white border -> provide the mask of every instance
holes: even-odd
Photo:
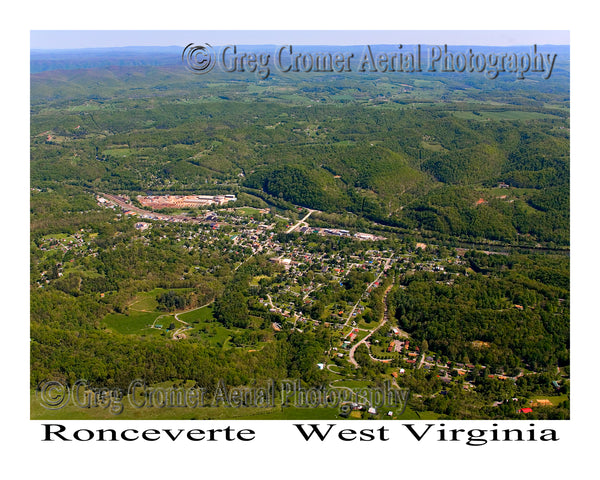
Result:
[[[595,408],[598,398],[597,362],[594,347],[598,337],[596,294],[598,264],[596,248],[598,175],[596,118],[597,112],[598,47],[593,11],[579,11],[563,1],[526,2],[509,0],[499,3],[466,2],[386,3],[348,1],[335,4],[312,0],[300,3],[262,2],[211,4],[200,2],[157,4],[108,1],[97,3],[55,1],[21,3],[15,12],[5,14],[11,29],[3,31],[3,101],[2,130],[5,141],[3,195],[6,200],[1,239],[4,258],[2,298],[4,306],[4,370],[7,374],[2,402],[4,420],[1,438],[10,448],[3,467],[14,466],[22,473],[101,478],[109,476],[143,475],[147,478],[181,475],[264,478],[299,478],[307,475],[324,476],[432,476],[447,478],[522,478],[526,475],[566,476],[574,469],[594,472],[592,448],[596,449],[595,431],[597,424]],[[303,444],[285,422],[260,422],[256,427],[262,438],[244,445],[174,444],[174,448],[166,448],[164,442],[132,444],[41,444],[40,422],[28,421],[28,243],[28,189],[29,103],[28,50],[30,29],[76,29],[347,29],[431,30],[456,29],[542,29],[571,30],[572,91],[572,348],[573,382],[572,421],[551,423],[564,438],[556,444],[526,443],[498,444],[476,447],[440,443],[423,445],[414,442],[398,441],[344,445],[340,442],[318,446]],[[148,427],[164,428],[164,422],[153,422]],[[252,422],[226,422],[251,427]],[[353,421],[349,428],[357,428],[361,423]],[[166,422],[175,429],[180,422]],[[120,428],[134,422],[118,422]],[[471,422],[456,422],[462,428]]]

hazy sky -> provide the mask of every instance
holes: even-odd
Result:
[[[491,45],[495,46],[544,44],[569,45],[569,31],[534,31],[513,30],[499,31],[490,30],[438,31],[391,31],[387,30],[355,31],[334,30],[328,31],[302,31],[298,30],[278,31],[274,30],[252,31],[183,31],[157,30],[153,31],[135,30],[89,30],[85,31],[67,30],[31,30],[31,49],[63,49],[134,46],[184,46],[190,43],[208,43],[215,46],[231,44],[271,44],[275,45],[298,44],[345,45],[388,44],[404,44]]]

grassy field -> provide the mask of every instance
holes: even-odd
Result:
[[[214,321],[213,308],[213,304],[194,310],[190,311],[186,313],[179,314],[179,318],[184,321],[188,323],[205,322],[209,322]]]
[[[250,283],[250,286],[259,286],[259,284],[260,280],[265,279],[269,279],[273,278],[266,275],[257,275],[259,276],[254,276]]]
[[[428,150],[438,152],[443,152],[447,151],[440,143],[426,142],[424,141],[420,143],[422,147]]]
[[[562,402],[569,400],[569,396],[565,394],[562,395],[555,396],[543,395],[535,396],[530,398],[529,400],[535,403],[536,402],[540,400],[548,400],[553,406],[557,406]]]
[[[255,216],[261,214],[260,210],[252,207],[241,207],[243,208],[239,208],[235,211],[239,214],[241,214],[249,216]]]
[[[149,312],[131,311],[129,315],[114,313],[109,314],[104,318],[104,322],[108,328],[121,334],[130,335],[142,335],[146,334],[155,335],[160,335],[172,322],[176,322],[173,316],[169,315],[165,317],[159,318],[165,312]],[[163,325],[163,330],[150,328],[156,319],[156,325]]]
[[[156,310],[147,311],[146,309],[151,309],[156,303],[151,293],[159,291],[158,289],[143,295],[130,306],[128,314],[110,313],[103,319],[106,327],[121,334],[130,335],[164,335],[172,322],[178,329],[184,325],[175,318],[176,313],[179,319],[190,324],[192,328],[184,332],[188,339],[192,341],[203,342],[208,345],[223,348],[235,348],[229,341],[233,334],[242,333],[241,329],[231,329],[227,328],[215,320],[213,312],[213,304],[208,305],[185,312],[173,312],[169,313]],[[261,349],[261,342],[250,347]],[[156,328],[150,328],[151,324]]]
[[[172,322],[178,327],[182,324],[176,320],[174,316],[176,312],[170,313],[158,310],[158,303],[156,300],[157,295],[168,291],[169,290],[157,288],[147,292],[140,293],[136,297],[128,306],[128,314],[112,313],[107,315],[104,319],[106,327],[121,334],[132,335],[162,335]],[[179,317],[188,323],[192,323],[196,321],[209,321],[214,319],[212,312],[212,306],[208,306],[188,313],[183,314]],[[186,292],[190,289],[172,289],[181,292]],[[162,328],[150,328],[151,325],[157,326],[161,324]]]
[[[168,290],[166,289],[157,288],[150,291],[146,292],[139,293],[135,298],[128,306],[129,310],[142,311],[156,311],[158,307],[158,303],[156,299],[157,295],[168,292]],[[190,289],[172,289],[174,290],[184,292]]]

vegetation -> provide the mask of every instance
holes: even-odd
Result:
[[[553,397],[550,405],[534,410],[537,418],[568,418],[569,310],[569,83],[563,64],[549,82],[486,81],[476,76],[418,74],[407,76],[365,75],[275,75],[267,81],[215,72],[200,81],[161,55],[132,64],[129,57],[110,58],[68,59],[57,56],[35,59],[31,83],[31,388],[50,378],[70,385],[84,377],[91,385],[126,389],[132,379],[142,378],[149,384],[184,382],[214,391],[219,379],[235,386],[294,378],[309,386],[326,386],[339,379],[378,387],[391,378],[414,393],[406,418],[526,418],[520,410],[530,400]],[[236,195],[237,201],[226,205],[160,211],[171,219],[143,218],[102,198],[103,194],[124,195],[129,208],[140,208],[137,195]],[[248,411],[241,416],[302,417],[298,409],[288,413]],[[388,350],[391,339],[409,338],[412,346],[401,353]],[[353,354],[359,369],[348,363],[349,348],[369,334],[369,345],[362,342]],[[369,241],[352,237],[357,231],[373,235]],[[392,337],[391,327],[399,327],[407,337]],[[374,331],[386,313],[387,325]],[[303,225],[292,228],[310,212]]]

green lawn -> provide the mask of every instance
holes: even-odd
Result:
[[[422,147],[428,150],[437,152],[441,152],[448,151],[439,143],[433,143],[422,141],[424,142],[421,142]]]
[[[557,406],[562,402],[566,401],[569,399],[568,395],[564,394],[556,396],[548,395],[539,395],[529,398],[530,401],[534,401],[534,402],[541,399],[545,399],[551,402],[553,406]]]
[[[253,278],[250,283],[250,286],[259,286],[259,284],[260,280],[265,279],[269,279],[273,278],[266,275],[259,275],[254,277]]]
[[[194,328],[186,333],[191,339],[204,341],[210,345],[225,348],[232,348],[229,344],[229,339],[231,338],[232,330],[227,329],[219,323],[212,321],[214,322],[201,322],[193,324]]]
[[[107,149],[102,152],[102,155],[106,156],[121,157],[125,157],[129,156],[133,153],[132,149],[128,148],[124,147],[126,148],[117,148]]]
[[[164,312],[147,312],[131,311],[129,315],[114,313],[109,314],[104,318],[104,322],[108,328],[122,334],[129,335],[138,334],[136,335],[144,334],[159,335],[167,329],[171,322],[178,324],[172,315],[165,314]],[[155,324],[164,326],[162,330],[157,329],[153,329],[149,327],[158,318]],[[164,316],[158,319],[162,315]]]
[[[250,216],[254,216],[260,214],[260,210],[257,209],[252,207],[241,207],[243,208],[239,208],[235,211],[239,214],[242,214]]]
[[[353,389],[357,389],[368,388],[372,386],[371,382],[367,381],[353,380],[342,380],[333,384],[336,387],[344,387]]]
[[[171,290],[176,292],[185,293],[190,291],[190,288],[176,288],[170,289],[156,288],[150,291],[137,294],[133,301],[128,306],[129,310],[149,312],[158,311],[158,303],[156,299],[159,294],[166,293]]]
[[[206,306],[199,309],[193,310],[187,313],[179,314],[179,318],[184,321],[188,323],[203,322],[209,322],[214,321],[213,308],[213,304]]]

